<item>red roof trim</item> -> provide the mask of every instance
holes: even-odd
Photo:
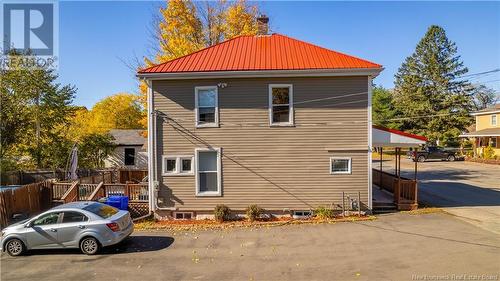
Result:
[[[384,131],[400,135],[416,139],[424,141],[428,141],[428,138],[422,136],[409,133],[408,133],[394,129],[392,129],[376,125],[372,125],[372,128],[378,129]]]

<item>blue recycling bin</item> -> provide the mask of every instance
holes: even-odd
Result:
[[[129,198],[126,196],[109,196],[105,202],[105,204],[109,205],[113,207],[117,208],[121,210],[128,210],[128,204]]]

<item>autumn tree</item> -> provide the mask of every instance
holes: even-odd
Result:
[[[220,0],[214,1],[196,2],[196,4],[189,0],[172,0],[167,2],[165,7],[160,8],[159,13],[159,17],[154,21],[153,36],[152,57],[144,59],[144,63],[141,67],[147,67],[174,59],[233,38],[242,35],[253,35],[257,33],[257,27],[256,18],[260,11],[257,6],[248,4],[245,0],[231,1]],[[146,99],[147,87],[145,83],[141,81],[140,86],[141,100],[146,108]],[[147,125],[147,118],[144,112],[141,123],[145,128]]]
[[[457,52],[457,48],[454,42],[450,41],[447,37],[444,29],[434,25],[429,28],[424,36],[417,45],[413,54],[407,57],[395,76],[395,87],[394,100],[396,108],[405,119],[401,121],[401,129],[411,132],[426,135],[431,141],[446,141],[456,138],[472,121],[469,114],[472,108],[471,83],[460,77],[468,72]]]

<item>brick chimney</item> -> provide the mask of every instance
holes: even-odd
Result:
[[[257,26],[258,28],[257,35],[268,35],[269,27],[268,25],[269,19],[267,16],[262,14],[257,17]]]

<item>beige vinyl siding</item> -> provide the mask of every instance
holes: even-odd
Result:
[[[180,210],[212,210],[216,204],[225,204],[236,210],[242,210],[250,204],[257,204],[266,209],[281,211],[285,209],[297,210],[314,208],[320,205],[341,204],[342,191],[354,197],[360,190],[363,204],[368,205],[368,170],[367,77],[350,77],[324,78],[274,78],[153,81],[154,99],[154,109],[175,120],[173,122],[159,117],[157,127],[158,169],[161,170],[161,156],[194,155],[195,147],[222,147],[222,197],[195,197],[195,176],[175,177],[160,177],[159,206],[176,207]],[[269,127],[268,84],[293,84],[295,127]],[[194,95],[195,86],[212,86],[220,83],[227,83],[227,87],[218,89],[220,128],[195,128]],[[352,175],[330,175],[330,158],[334,156],[352,158]],[[333,97],[358,93],[363,94],[340,98],[329,99]],[[301,103],[305,100],[326,99],[321,101]]]

